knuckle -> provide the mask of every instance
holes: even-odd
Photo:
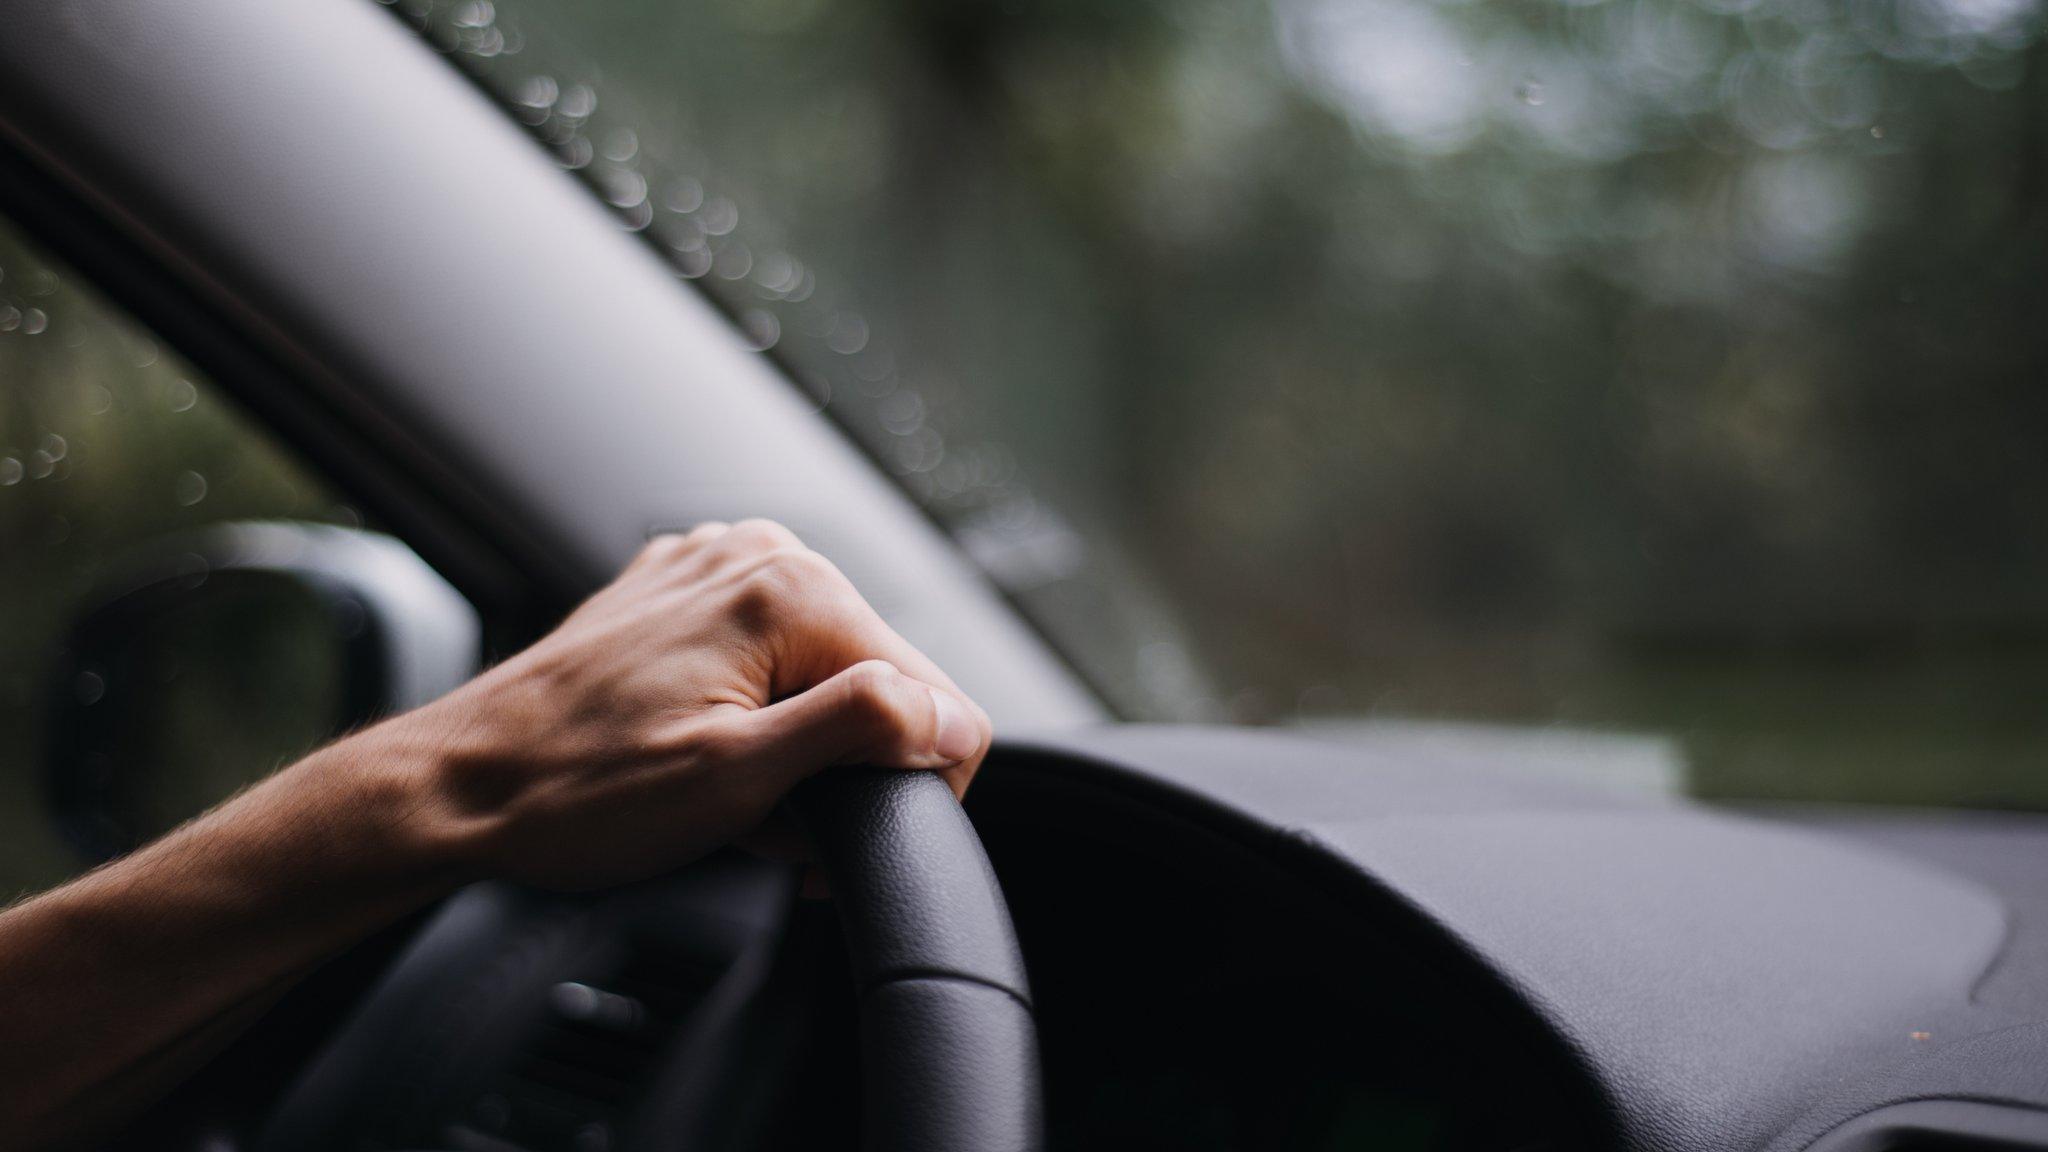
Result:
[[[662,562],[673,558],[687,549],[689,539],[685,534],[674,532],[663,532],[652,537],[641,547],[637,559],[643,561]]]
[[[859,634],[864,603],[831,561],[800,545],[771,549],[733,567],[728,587],[730,619],[743,631],[759,635],[783,632],[797,632],[833,639]]]
[[[785,548],[800,547],[801,543],[791,530],[774,521],[761,518],[750,518],[735,523],[724,537],[736,547],[765,551]]]
[[[788,588],[768,569],[758,568],[749,573],[733,587],[730,611],[732,617],[744,630],[756,632],[769,630],[783,620],[788,602]]]
[[[744,568],[735,584],[734,611],[743,622],[753,627],[769,626],[786,621],[795,609],[803,605],[815,577],[802,549],[776,549],[757,556]]]
[[[694,526],[687,531],[664,531],[650,537],[643,545],[633,562],[633,566],[662,568],[674,566],[726,531],[728,526],[721,522],[704,522]]]
[[[712,764],[726,764],[745,760],[750,752],[749,732],[737,717],[710,717],[701,720],[693,726],[689,742],[697,759]]]
[[[869,660],[853,665],[843,674],[844,710],[876,740],[889,740],[908,735],[915,723],[905,707],[900,675],[893,666],[882,660]]]

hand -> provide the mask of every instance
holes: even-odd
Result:
[[[552,634],[444,699],[363,735],[434,750],[425,818],[443,821],[474,871],[559,888],[594,887],[645,878],[760,829],[795,783],[841,763],[939,771],[963,794],[992,738],[988,718],[934,664],[889,628],[836,568],[777,524],[748,520],[735,525],[713,524],[651,542],[619,578],[579,608]]]

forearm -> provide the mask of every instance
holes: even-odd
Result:
[[[412,723],[385,725],[323,750],[144,849],[0,915],[0,1112],[14,1120],[5,1143],[32,1148],[59,1136],[77,1137],[84,1118],[99,1126],[119,1118],[108,1103],[145,1104],[153,1085],[173,1083],[225,1039],[221,1032],[247,1017],[302,972],[336,950],[451,890],[465,878],[460,838],[437,799],[439,747]]]
[[[774,524],[709,525],[651,542],[625,573],[537,644],[444,699],[319,752],[167,838],[0,917],[0,1146],[40,1147],[105,1130],[206,1057],[298,975],[331,953],[473,878],[488,875],[554,888],[606,887],[657,875],[759,830],[791,786],[829,765],[853,763],[936,770],[962,791],[989,747],[989,721],[935,665],[886,626],[838,571]]]

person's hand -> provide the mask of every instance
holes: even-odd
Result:
[[[748,520],[735,525],[711,524],[653,541],[615,582],[586,602],[549,636],[442,700],[363,735],[432,750],[429,818],[454,830],[459,853],[474,872],[554,887],[592,887],[651,876],[762,828],[779,802],[799,780],[843,763],[939,771],[962,794],[990,745],[990,721],[933,663],[890,629],[832,565],[777,524]]]

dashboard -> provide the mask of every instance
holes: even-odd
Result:
[[[1039,1010],[1051,1148],[1539,1150],[1552,1149],[2048,1149],[2048,898],[2048,820],[1710,811],[1677,801],[1611,798],[1487,771],[1255,733],[1120,727],[1009,744],[988,765],[968,805],[1011,903]],[[334,1020],[317,1052],[296,1063],[282,1102],[240,1147],[373,1150],[824,1149],[855,1146],[861,1041],[832,905],[799,899],[785,868],[728,854],[646,886],[584,897],[473,887],[364,966],[354,994],[327,993]]]

